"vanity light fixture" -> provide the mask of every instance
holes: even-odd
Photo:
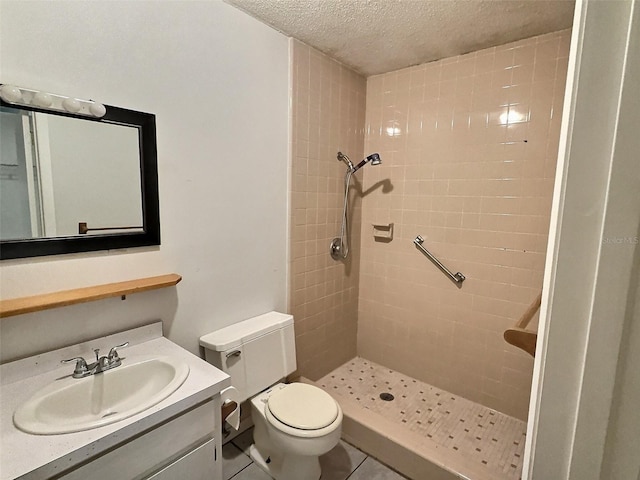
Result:
[[[106,108],[103,104],[92,101],[63,96],[16,86],[12,85],[0,84],[0,98],[5,102],[9,104],[38,108],[39,109],[64,112],[91,117],[102,118],[106,113]]]

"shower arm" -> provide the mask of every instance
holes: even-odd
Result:
[[[352,173],[354,173],[361,168],[369,161],[370,161],[369,158],[366,158],[364,159],[356,165],[352,167]]]

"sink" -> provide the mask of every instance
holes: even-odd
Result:
[[[180,387],[189,374],[189,368],[187,364],[176,358],[165,356],[144,358],[129,364],[124,357],[122,365],[111,370],[79,379],[74,379],[69,376],[55,381],[38,391],[15,411],[13,420],[16,427],[28,433],[37,434],[61,434],[92,429],[116,422],[148,409],[166,398]]]

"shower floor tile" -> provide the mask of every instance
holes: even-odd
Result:
[[[360,357],[356,357],[316,382],[320,386],[359,403],[362,407],[383,415],[387,419],[404,426],[411,431],[427,437],[439,445],[460,453],[496,478],[518,480],[521,475],[526,429],[526,423],[459,396],[424,383]],[[391,394],[395,398],[391,401],[384,401],[380,394]]]

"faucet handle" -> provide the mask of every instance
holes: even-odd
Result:
[[[109,352],[107,357],[110,363],[119,361],[120,359],[117,350],[118,349],[126,347],[130,344],[129,343],[128,341],[118,345],[117,345],[111,348]]]
[[[75,357],[70,359],[62,360],[61,363],[64,364],[70,363],[75,361],[76,363],[74,371],[74,375],[82,375],[88,372],[88,367],[86,362],[83,357]]]

